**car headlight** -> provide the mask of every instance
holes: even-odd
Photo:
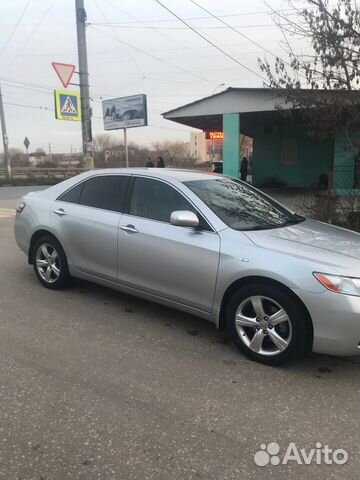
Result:
[[[327,289],[333,292],[349,295],[360,296],[360,278],[356,278],[336,275],[327,274],[316,272],[312,273],[316,279]]]

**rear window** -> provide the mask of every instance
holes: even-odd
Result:
[[[129,177],[124,175],[107,175],[93,177],[76,186],[61,196],[58,200],[111,211],[121,212],[123,211],[125,198],[129,181]]]
[[[73,203],[78,204],[80,200],[80,198],[84,184],[85,183],[82,183],[74,187],[59,197],[59,200],[70,203]]]

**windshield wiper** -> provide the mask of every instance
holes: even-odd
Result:
[[[302,216],[298,216],[297,218],[290,219],[283,223],[284,224],[279,225],[279,227],[287,226],[297,224],[302,222],[306,220],[306,218]]]
[[[264,230],[277,228],[284,225],[282,224],[279,225],[275,224],[266,224],[264,225],[255,225],[251,227],[242,228],[241,231],[247,231]]]
[[[241,231],[256,231],[263,230],[280,228],[300,223],[306,220],[306,218],[301,216],[299,216],[296,218],[290,219],[280,224],[273,224],[255,225],[248,227],[242,228]]]

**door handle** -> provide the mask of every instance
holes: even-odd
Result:
[[[125,226],[121,226],[120,228],[124,231],[130,233],[138,233],[138,230],[132,225],[129,225]]]
[[[54,210],[54,213],[61,217],[66,215],[66,212],[61,208]]]

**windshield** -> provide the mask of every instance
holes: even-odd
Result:
[[[208,180],[200,180],[184,182],[186,186],[194,192],[225,224],[234,229],[239,230],[247,230],[275,228],[303,221],[304,217],[292,213],[283,207],[274,200],[268,198],[253,188],[233,178],[224,177],[222,178],[212,178]]]

